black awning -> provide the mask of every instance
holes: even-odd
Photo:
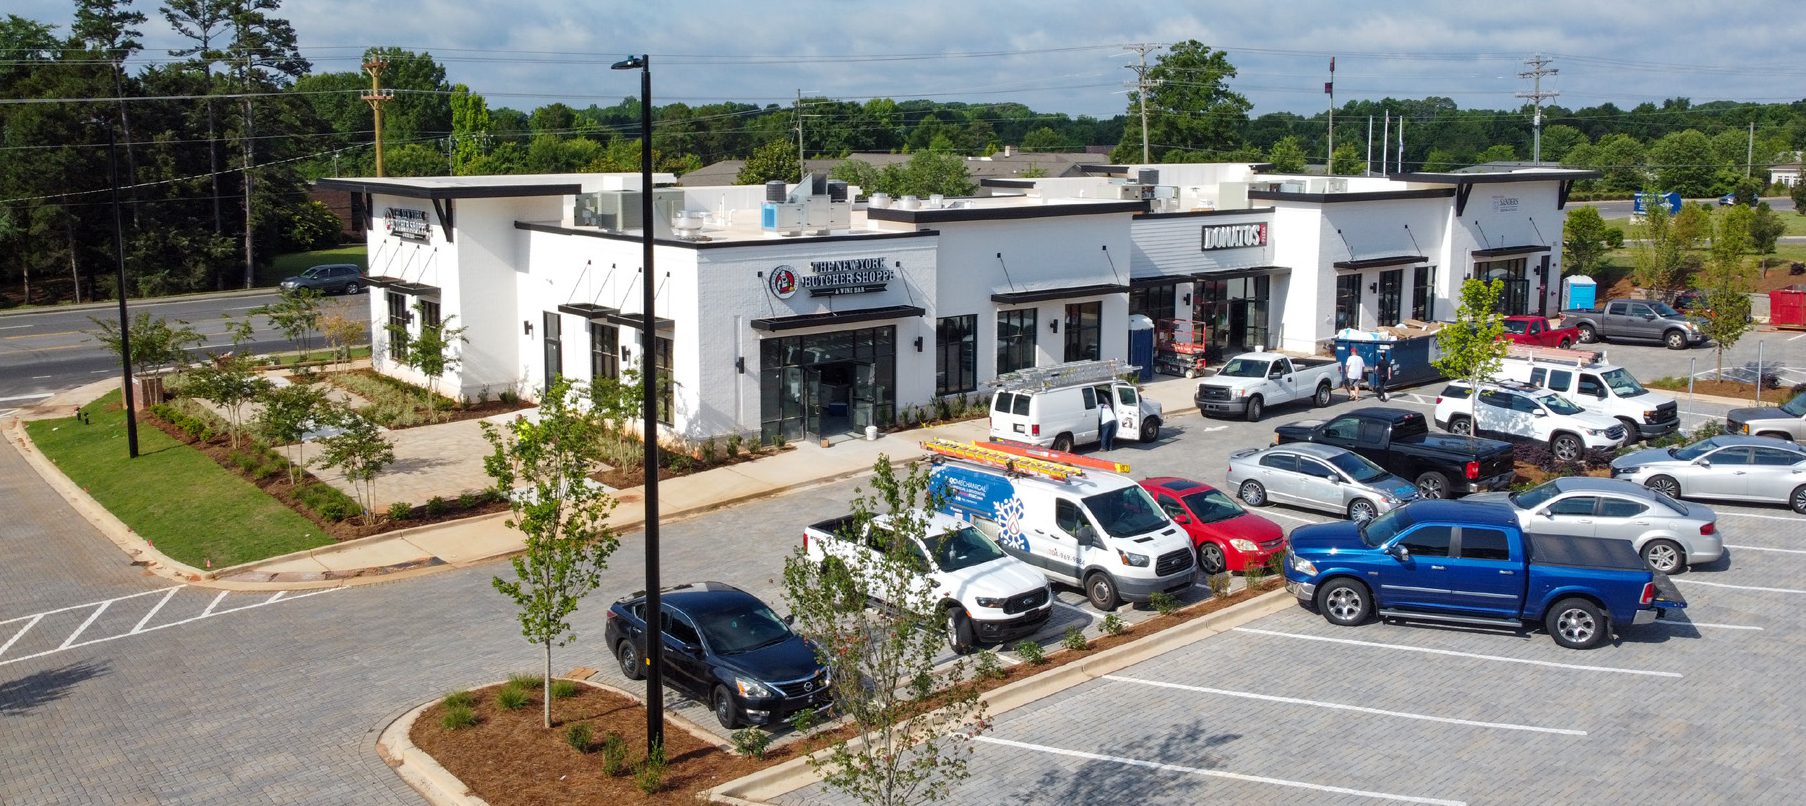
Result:
[[[1291,267],[1272,265],[1245,267],[1215,271],[1201,272],[1191,275],[1191,279],[1200,281],[1237,279],[1260,276],[1275,275],[1289,275]]]
[[[821,326],[847,324],[912,316],[917,317],[925,316],[926,310],[920,306],[894,305],[882,307],[846,310],[757,319],[751,320],[750,324],[754,329],[766,331],[779,331]]]
[[[364,279],[366,284],[373,287],[382,287],[387,288],[402,282],[396,278],[381,276],[369,276]]]
[[[614,324],[637,329],[641,328],[644,322],[644,315],[636,313],[629,314],[611,310],[600,317]],[[674,320],[653,315],[655,330],[673,330],[675,325]]]
[[[1139,288],[1165,285],[1183,282],[1188,282],[1192,279],[1190,275],[1158,275],[1152,276],[1130,278],[1130,288]]]
[[[440,287],[417,283],[399,281],[392,281],[388,287],[393,290],[402,293],[415,296],[435,296],[441,293]]]
[[[1332,265],[1337,269],[1348,269],[1353,270],[1402,265],[1427,262],[1428,258],[1420,255],[1396,255],[1390,256],[1337,261]]]
[[[573,315],[592,320],[598,320],[607,319],[612,315],[620,313],[617,309],[599,305],[586,303],[576,303],[558,305],[556,310],[560,313]]]
[[[1125,293],[1130,290],[1130,286],[1118,284],[1094,284],[1090,285],[1040,289],[1016,292],[995,293],[991,295],[991,301],[1003,304],[1015,304],[1120,293]]]
[[[1552,247],[1544,245],[1523,245],[1494,248],[1480,249],[1473,250],[1471,254],[1476,257],[1494,257],[1536,253],[1552,252]]]

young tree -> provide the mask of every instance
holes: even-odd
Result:
[[[1756,253],[1763,255],[1774,254],[1779,237],[1785,233],[1786,225],[1766,201],[1757,203],[1751,220],[1749,234],[1751,246]]]
[[[317,463],[320,467],[338,470],[352,484],[368,525],[375,523],[374,479],[395,460],[393,445],[373,420],[348,407],[332,407],[321,419],[337,432],[320,439],[322,454]]]
[[[1665,301],[1671,299],[1682,280],[1682,261],[1683,245],[1675,230],[1674,217],[1655,193],[1649,191],[1642,222],[1636,228],[1636,235],[1639,241],[1634,252],[1635,265],[1632,276],[1635,284]]]
[[[426,377],[427,385],[424,396],[429,414],[434,410],[438,381],[445,373],[456,369],[461,363],[460,345],[466,341],[463,335],[465,328],[450,325],[453,316],[434,322],[427,318],[425,304],[416,303],[415,309],[422,323],[419,334],[415,337],[405,357],[406,364]]]
[[[796,142],[781,138],[772,140],[757,148],[746,161],[736,178],[736,184],[753,184],[762,185],[766,182],[779,180],[789,182],[800,181],[800,167]]]
[[[1453,322],[1438,333],[1438,344],[1443,356],[1432,363],[1447,377],[1465,379],[1472,389],[1469,414],[1471,423],[1481,384],[1490,380],[1497,373],[1508,350],[1508,343],[1504,338],[1504,318],[1497,308],[1504,286],[1502,280],[1483,281],[1470,277],[1462,283],[1460,303]]]
[[[830,669],[836,702],[857,734],[833,745],[826,756],[809,760],[826,785],[864,803],[889,806],[940,801],[954,784],[967,777],[971,739],[986,727],[984,707],[971,683],[964,657],[936,670],[936,660],[947,647],[945,632],[950,614],[939,609],[932,583],[916,570],[921,560],[914,552],[914,542],[927,536],[926,510],[932,504],[927,466],[919,465],[900,478],[885,455],[875,463],[871,494],[856,493],[848,539],[861,539],[874,520],[883,516],[890,539],[870,563],[814,562],[800,546],[785,560],[784,595],[793,612],[797,631],[815,644],[818,658]],[[870,609],[868,599],[912,605]]]
[[[334,306],[324,312],[321,318],[319,328],[326,344],[332,352],[334,363],[349,363],[352,346],[367,334],[367,325],[354,319],[349,315],[350,304]]]
[[[310,383],[295,383],[267,390],[261,398],[262,408],[252,423],[257,435],[268,444],[285,446],[289,454],[291,486],[299,482],[300,474],[305,465],[305,436],[328,409],[328,400],[324,391]]]
[[[1273,143],[1268,153],[1267,161],[1273,165],[1273,170],[1278,173],[1301,173],[1306,165],[1306,156],[1296,136],[1288,135]]]
[[[140,310],[133,317],[129,327],[131,346],[131,360],[135,374],[158,374],[170,368],[185,365],[189,360],[188,350],[205,344],[206,338],[185,321],[152,316],[149,312]],[[121,342],[116,321],[89,317],[98,329],[89,333],[90,337],[104,346],[116,356],[121,354]]]
[[[234,448],[238,447],[243,431],[243,407],[261,397],[271,388],[271,382],[260,376],[250,357],[241,354],[225,353],[212,356],[210,361],[188,373],[184,388],[194,396],[215,404],[225,411],[228,420],[230,441]]]
[[[1713,233],[1712,209],[1703,203],[1682,204],[1681,210],[1675,211],[1670,223],[1673,236],[1683,250],[1697,249],[1705,239]]]
[[[1806,216],[1806,181],[1797,181],[1791,186],[1789,194],[1790,198],[1794,203],[1796,214]]]
[[[250,312],[254,315],[263,316],[270,326],[283,333],[297,349],[296,363],[300,363],[310,345],[310,336],[319,326],[322,295],[317,290],[309,288],[298,288],[281,292],[279,300],[275,303],[258,307]]]
[[[566,645],[576,637],[570,619],[583,597],[600,585],[600,572],[620,541],[606,519],[617,502],[588,477],[601,466],[600,419],[583,400],[584,390],[561,378],[544,392],[536,421],[519,417],[502,428],[484,421],[482,431],[494,450],[483,463],[498,492],[509,498],[512,516],[506,526],[522,531],[526,550],[512,559],[515,579],[492,578],[492,585],[516,604],[523,637],[544,649],[543,728],[551,728],[550,706],[552,647]]]
[[[1591,277],[1597,273],[1609,248],[1608,228],[1595,206],[1583,205],[1571,211],[1566,218],[1562,262],[1565,268],[1575,273]]]
[[[1345,143],[1336,148],[1333,157],[1330,173],[1334,175],[1351,176],[1364,174],[1367,167],[1366,161],[1353,145]]]
[[[1694,278],[1695,285],[1705,292],[1706,309],[1701,329],[1714,343],[1717,365],[1717,377],[1723,379],[1723,355],[1751,328],[1749,295],[1754,283],[1753,271],[1743,258],[1751,243],[1750,231],[1755,212],[1745,205],[1732,205],[1723,208],[1714,216],[1711,249],[1705,268]]]

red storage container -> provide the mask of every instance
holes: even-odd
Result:
[[[1769,292],[1770,300],[1770,324],[1777,325],[1806,326],[1806,287],[1795,286]]]

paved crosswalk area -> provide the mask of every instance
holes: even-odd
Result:
[[[223,617],[284,602],[294,602],[341,589],[333,588],[294,593],[280,592],[235,593],[173,586],[0,620],[0,635],[11,635],[0,643],[0,667],[111,641],[140,636],[214,617]]]

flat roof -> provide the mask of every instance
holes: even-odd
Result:
[[[395,178],[387,177],[343,177],[319,179],[314,184],[318,188],[359,193],[376,193],[413,198],[441,199],[527,197],[572,195],[583,192],[581,183],[572,180],[583,175],[517,175],[418,177]]]
[[[1392,174],[1387,177],[1397,181],[1452,185],[1488,183],[1546,181],[1567,181],[1599,178],[1603,175],[1599,171],[1553,168],[1537,168],[1531,169],[1495,172],[1413,172]]]

